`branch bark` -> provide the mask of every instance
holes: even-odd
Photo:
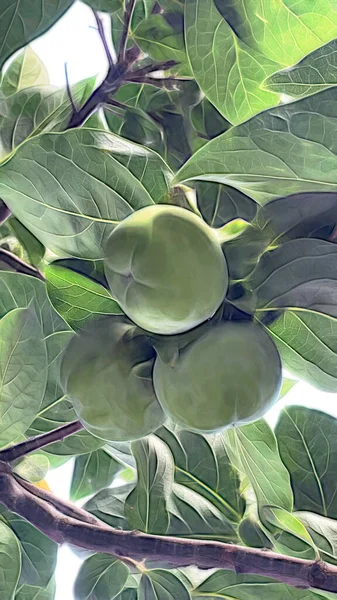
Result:
[[[311,561],[282,555],[267,551],[218,542],[194,540],[164,536],[150,535],[135,531],[116,530],[104,524],[90,524],[63,514],[43,498],[38,498],[29,490],[25,488],[13,477],[9,465],[2,462],[0,466],[0,500],[8,509],[24,518],[57,543],[67,543],[96,552],[103,552],[140,561],[146,559],[164,561],[174,567],[183,567],[194,565],[202,569],[221,568],[233,570],[239,573],[255,574],[270,577],[294,587],[313,588],[334,593],[337,593],[337,567],[323,562]]]
[[[40,271],[34,267],[33,267],[18,257],[14,254],[8,251],[3,248],[0,248],[0,261],[4,261],[2,262],[9,266],[9,270],[39,278],[43,281],[45,280],[44,277]]]
[[[7,463],[9,463],[34,451],[55,442],[60,441],[73,434],[83,429],[83,425],[78,421],[74,421],[44,434],[39,435],[0,451],[0,461]]]

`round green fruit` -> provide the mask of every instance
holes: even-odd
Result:
[[[155,352],[147,337],[137,327],[121,317],[117,316],[104,317],[91,322],[85,329],[71,339],[64,353],[61,368],[61,380],[64,391],[71,399],[79,419],[88,431],[99,438],[111,441],[128,441],[140,438],[151,433],[161,426],[165,419],[165,414],[157,400],[154,390],[152,377]]]
[[[207,432],[216,432],[232,425],[239,425],[258,419],[268,411],[278,398],[282,380],[281,363],[278,351],[273,341],[261,327],[250,322],[222,322],[183,349],[171,362],[165,361],[158,355],[154,367],[154,386],[159,401],[172,420],[183,427],[196,431]]]
[[[216,233],[195,214],[182,208],[168,205],[154,205],[136,211],[121,222],[114,230],[109,238],[105,251],[105,273],[112,293],[126,314],[139,326],[154,333],[167,334],[176,334],[189,330],[211,317],[219,307],[225,296],[228,285],[227,265]]]

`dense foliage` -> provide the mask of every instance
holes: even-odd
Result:
[[[337,0],[282,0],[87,0],[107,57],[107,75],[101,84],[92,77],[60,89],[50,84],[47,69],[29,44],[52,27],[70,8],[73,0],[0,0],[0,600],[54,600],[58,542],[66,541],[86,547],[74,591],[75,600],[181,600],[221,598],[240,600],[316,600],[337,598],[337,419],[302,405],[283,408],[273,429],[264,417],[267,410],[301,380],[331,394],[332,413],[337,383]],[[52,495],[45,480],[48,471],[74,458],[69,504]],[[98,551],[97,532],[117,532],[123,549]],[[235,544],[235,558],[212,563],[212,552],[221,547],[225,555]],[[278,568],[268,559],[277,552],[285,558]],[[183,548],[199,557],[184,564]],[[166,539],[166,553],[157,551]],[[135,531],[162,537],[138,536]]]

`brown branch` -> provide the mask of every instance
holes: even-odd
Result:
[[[44,281],[44,277],[40,271],[34,267],[33,267],[18,257],[14,254],[8,251],[3,248],[0,248],[0,261],[2,261],[10,267],[10,269],[16,272],[21,273],[35,277],[36,277]]]
[[[14,472],[13,476],[20,485],[36,497],[47,502],[55,508],[61,513],[68,516],[83,522],[100,525],[103,523],[98,519],[85,510],[69,502],[60,499],[54,496],[54,494],[38,487],[24,479]]]
[[[11,462],[45,446],[55,442],[60,441],[73,434],[83,429],[83,425],[78,421],[74,421],[51,431],[31,438],[27,440],[0,451],[0,461],[7,463]]]
[[[136,0],[129,0],[124,15],[124,25],[119,46],[118,55],[118,63],[122,64],[124,62],[128,38],[129,37],[131,21],[136,3]]]
[[[109,67],[111,70],[114,66],[114,64],[110,50],[105,33],[105,32],[102,20],[101,20],[96,11],[93,11],[97,25],[98,32],[100,36],[105,52],[108,61]]]
[[[116,530],[106,525],[92,525],[61,514],[57,509],[44,499],[38,498],[28,490],[24,488],[14,479],[7,463],[0,463],[0,500],[8,509],[24,518],[57,543],[67,543],[96,552],[110,553],[119,556],[141,561],[145,559],[163,561],[174,567],[183,567],[194,565],[202,569],[221,568],[233,570],[239,573],[246,573],[269,577],[292,586],[304,588],[314,588],[334,593],[337,593],[337,567],[323,562],[311,561],[282,555],[269,551],[216,542],[144,534],[140,532]]]

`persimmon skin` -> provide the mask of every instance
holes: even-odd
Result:
[[[121,222],[111,234],[105,248],[105,272],[112,294],[128,317],[145,330],[155,333],[170,335],[188,331],[213,316],[225,297],[228,286],[227,264],[216,231],[209,227],[199,216],[185,209],[169,205],[154,205],[136,211]]]
[[[179,425],[191,430],[208,433],[217,432],[233,425],[241,425],[255,420],[261,417],[271,408],[278,398],[282,380],[281,362],[278,351],[273,341],[263,328],[251,322],[221,322],[187,346],[170,363],[157,356],[154,368],[154,385],[157,396],[164,409],[172,420]]]
[[[129,441],[141,438],[153,432],[162,425],[166,417],[155,395],[152,376],[155,353],[147,337],[135,326],[119,315],[104,317],[91,322],[85,329],[71,339],[64,353],[61,368],[61,379],[64,391],[71,399],[78,417],[88,431],[99,438],[110,441]]]

